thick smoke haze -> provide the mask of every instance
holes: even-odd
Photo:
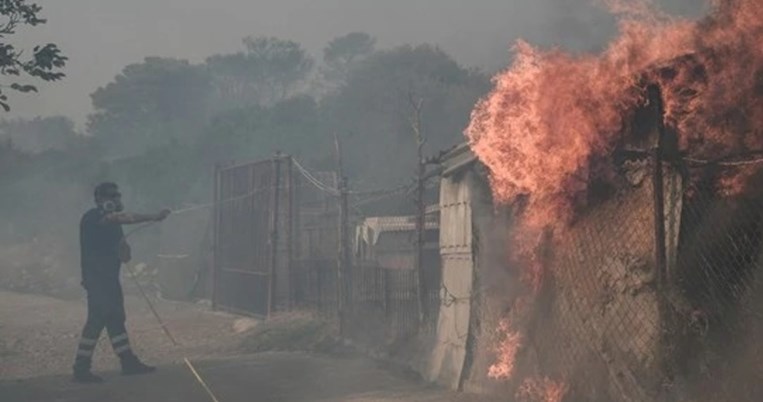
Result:
[[[295,40],[317,55],[329,40],[352,31],[364,31],[376,37],[381,48],[408,43],[432,43],[441,47],[463,65],[491,72],[504,67],[509,61],[511,44],[520,37],[540,46],[559,46],[579,50],[596,50],[603,45],[615,30],[614,19],[594,5],[596,0],[482,0],[471,2],[460,0],[288,0],[217,0],[136,0],[119,2],[98,0],[40,0],[49,23],[18,35],[24,43],[57,42],[70,59],[66,69],[67,77],[63,82],[40,85],[40,95],[14,95],[12,116],[68,115],[81,125],[91,109],[89,94],[112,79],[127,64],[141,61],[146,56],[156,55],[200,61],[212,54],[238,50],[241,37],[265,35]],[[662,0],[668,11],[696,15],[703,7],[703,0]]]
[[[538,312],[538,346],[550,339],[581,361],[582,374],[612,393],[640,372],[631,371],[631,360],[663,363],[659,320],[654,320],[654,355],[638,355],[609,339],[623,329],[631,311],[619,308],[620,295],[639,301],[636,318],[654,316],[643,295],[655,291],[649,252],[656,242],[615,250],[621,239],[604,239],[613,220],[580,219],[582,228],[564,245],[602,238],[574,255],[561,248],[533,255],[535,261],[570,259],[581,267],[581,284],[601,283],[602,293],[586,292],[584,303],[553,304],[583,293],[547,293],[552,303],[520,306],[513,299],[525,291],[517,258],[520,209],[530,211],[525,191],[520,203],[502,204],[491,186],[496,174],[465,135],[481,108],[502,85],[501,78],[522,66],[519,50],[528,46],[575,61],[593,59],[618,37],[618,19],[606,7],[650,4],[675,18],[700,18],[711,3],[760,1],[754,0],[14,0],[0,14],[13,23],[13,5],[37,3],[46,24],[24,27],[0,38],[0,43],[25,51],[18,59],[27,60],[43,47],[21,76],[0,67],[0,320],[0,400],[56,400],[77,352],[80,370],[96,348],[95,370],[115,367],[107,345],[121,334],[82,339],[87,292],[125,296],[129,324],[141,356],[167,374],[144,379],[137,394],[133,382],[115,381],[108,392],[146,402],[206,395],[180,361],[204,364],[202,374],[217,370],[209,384],[232,398],[343,400],[480,400],[454,395],[428,381],[506,398],[519,383],[488,380],[499,349],[507,363],[520,354],[538,362],[538,373],[560,357],[520,348],[520,340],[536,342],[510,326],[505,314]],[[560,119],[621,104],[614,96],[585,97],[602,89],[591,83],[630,82],[621,62],[600,81],[568,78],[590,76],[555,68],[544,83],[573,82],[564,98],[558,85],[532,85],[537,81],[523,75],[516,86],[538,88],[544,115],[501,113],[523,103],[500,98],[498,126],[504,130],[511,122],[541,121],[556,141],[543,142],[535,181],[557,192],[572,176],[563,164],[577,132],[599,134],[598,125]],[[92,191],[102,182],[117,182],[126,212],[158,217],[161,211],[172,211],[165,221],[125,224],[124,232],[133,257],[117,270],[116,241],[82,247],[82,217],[106,213],[105,202]],[[650,224],[653,212],[629,201],[630,192],[610,203],[596,190],[595,206]],[[370,373],[358,368],[364,359],[340,338],[396,361]],[[82,284],[97,253],[108,263],[104,292]],[[540,325],[594,316],[575,325],[577,335],[564,339]],[[557,377],[541,382],[523,382],[519,389],[564,388]],[[756,384],[758,370],[740,370],[739,383]],[[66,387],[71,400],[86,400],[87,387]],[[526,124],[505,136],[518,139],[539,130]],[[61,65],[56,50],[67,58],[61,79],[44,68]],[[143,299],[154,300],[165,325],[159,325]],[[641,350],[653,347],[641,337],[621,337]],[[669,227],[673,244],[687,219]],[[465,163],[469,144],[482,164]],[[36,397],[6,397],[9,387]],[[427,380],[398,387],[390,379]],[[570,338],[589,342],[576,351]],[[342,387],[350,387],[357,396],[342,396]],[[578,152],[572,162],[593,160]],[[691,363],[705,376],[706,363]],[[106,306],[119,307],[121,300],[106,300]],[[239,317],[242,311],[268,320]],[[632,172],[643,172],[640,156]],[[555,321],[559,311],[573,319]],[[670,248],[671,267],[679,252]],[[19,56],[5,51],[0,60]],[[614,228],[642,228],[635,223]]]

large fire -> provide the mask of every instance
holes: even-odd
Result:
[[[521,41],[516,46],[516,61],[511,68],[495,77],[495,90],[477,105],[466,133],[476,154],[491,169],[493,190],[498,201],[506,202],[525,201],[524,224],[529,228],[540,229],[569,219],[575,199],[586,191],[593,168],[591,161],[596,155],[605,155],[611,151],[624,122],[638,106],[646,101],[641,83],[645,75],[661,85],[666,109],[666,123],[677,130],[682,149],[697,158],[710,158],[763,147],[763,39],[763,2],[756,0],[730,0],[717,3],[710,16],[700,21],[679,20],[644,11],[649,7],[616,3],[613,9],[625,13],[620,25],[621,35],[600,55],[574,56],[558,50],[540,51]],[[660,75],[657,66],[673,64],[673,76]]]
[[[620,35],[599,55],[572,55],[559,50],[542,51],[520,41],[516,46],[516,58],[512,67],[494,78],[495,89],[476,106],[466,133],[473,150],[490,171],[492,190],[497,201],[516,205],[521,229],[513,244],[515,262],[527,271],[536,291],[543,273],[537,250],[542,233],[561,231],[573,215],[575,207],[586,193],[592,179],[606,175],[599,161],[614,150],[625,122],[646,102],[645,82],[659,84],[664,102],[666,126],[677,134],[681,153],[689,158],[707,160],[763,148],[763,0],[714,0],[709,16],[697,21],[673,18],[657,13],[648,1],[611,1],[609,8],[620,16]],[[732,192],[741,190],[751,170],[738,169],[735,175],[721,178],[719,185]],[[498,358],[506,368],[507,357]]]

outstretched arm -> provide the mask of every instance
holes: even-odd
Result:
[[[156,214],[139,214],[123,212],[111,213],[104,216],[103,221],[107,223],[126,224],[137,224],[147,222],[156,222],[164,220],[170,214],[170,210],[165,209]]]

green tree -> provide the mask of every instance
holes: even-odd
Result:
[[[29,159],[29,155],[20,151],[17,147],[14,146],[13,142],[9,137],[4,139],[0,140],[0,179],[5,179],[11,176],[19,167]]]
[[[268,106],[284,100],[296,93],[312,71],[314,61],[304,49],[296,42],[270,37],[248,37],[243,40],[245,50],[234,54],[215,55],[208,58],[206,63],[213,78],[215,95],[214,102],[218,110],[232,109],[255,105]]]
[[[272,156],[276,150],[310,160],[320,157],[328,152],[328,138],[320,114],[317,102],[309,96],[299,96],[287,99],[270,107],[255,106],[226,111],[215,118],[209,126],[207,134],[197,148],[200,154],[198,159],[210,165],[216,161],[233,159],[250,160]]]
[[[325,66],[322,72],[323,78],[330,84],[340,84],[345,81],[352,66],[374,52],[375,48],[376,40],[367,33],[357,32],[354,32],[335,38],[323,49],[323,59]]]
[[[475,103],[489,88],[489,80],[484,74],[463,68],[439,48],[428,45],[415,46],[403,46],[390,50],[378,51],[350,69],[346,83],[336,93],[325,98],[322,103],[326,125],[343,137],[347,170],[356,184],[365,187],[380,187],[397,184],[415,175],[416,157],[416,146],[411,124],[413,113],[411,98],[422,99],[422,131],[426,138],[425,153],[434,153],[463,141],[463,132]]]
[[[6,112],[10,110],[8,95],[2,90],[7,89],[20,92],[37,92],[36,86],[22,81],[22,77],[47,81],[55,81],[64,77],[64,73],[60,71],[65,65],[67,59],[56,45],[51,43],[33,47],[32,51],[25,53],[23,49],[17,49],[15,45],[9,42],[9,38],[17,33],[17,29],[27,27],[33,27],[43,24],[47,21],[39,16],[42,9],[39,5],[22,0],[1,0],[0,5],[0,75],[15,77],[10,82],[0,87],[0,105]]]
[[[129,65],[109,84],[96,90],[91,96],[95,112],[89,116],[87,127],[89,133],[94,136],[102,148],[101,152],[108,157],[121,157],[138,154],[155,147],[160,147],[175,141],[186,141],[194,138],[202,132],[208,116],[208,101],[211,90],[209,75],[203,66],[193,65],[187,61],[167,58],[149,57],[142,63]]]
[[[37,153],[49,150],[63,150],[73,145],[80,138],[75,129],[73,121],[67,117],[61,116],[54,116],[50,117],[36,117],[32,119],[27,119],[19,118],[7,120],[0,120],[0,140],[6,139],[10,139],[17,148],[25,152],[32,153]]]

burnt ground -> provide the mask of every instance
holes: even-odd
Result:
[[[80,327],[84,318],[84,307],[82,301],[66,301],[35,295],[0,292],[0,402],[79,401],[150,402],[169,401],[200,402],[211,400],[182,362],[185,357],[190,358],[221,402],[250,401],[477,401],[475,397],[446,391],[420,382],[409,375],[378,362],[353,354],[337,356],[299,352],[270,352],[255,354],[244,353],[241,345],[247,333],[244,329],[258,324],[232,315],[213,312],[204,306],[158,301],[157,307],[182,346],[176,348],[164,336],[142,301],[133,297],[127,297],[128,323],[134,347],[147,362],[160,366],[155,374],[136,377],[121,377],[116,369],[117,363],[103,337],[94,364],[94,371],[104,375],[107,381],[103,384],[86,386],[70,383],[69,371]]]

